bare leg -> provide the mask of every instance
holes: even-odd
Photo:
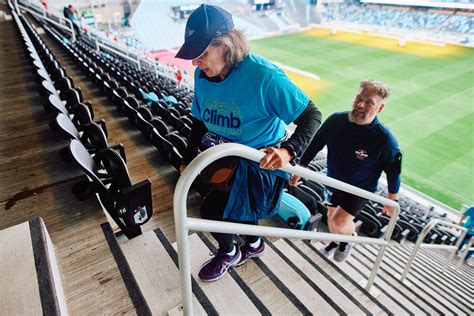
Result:
[[[354,216],[345,211],[342,207],[339,206],[335,208],[333,207],[328,207],[328,223],[329,229],[331,233],[347,235],[352,235],[355,230]]]

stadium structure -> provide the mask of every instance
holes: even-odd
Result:
[[[378,194],[356,191],[325,176],[326,154],[319,154],[306,169],[287,165],[283,170],[302,174],[304,183],[285,192],[305,210],[287,218],[280,216],[264,220],[259,228],[267,247],[264,255],[233,269],[217,282],[202,282],[197,275],[201,265],[217,247],[209,232],[217,231],[250,232],[244,225],[199,220],[199,205],[210,188],[196,176],[206,165],[221,156],[235,155],[258,161],[261,156],[256,150],[237,144],[217,146],[196,157],[181,176],[178,171],[194,120],[190,109],[193,97],[192,65],[172,58],[182,42],[186,19],[201,2],[144,0],[0,1],[1,48],[0,186],[2,209],[0,223],[0,309],[4,315],[164,314],[279,315],[360,315],[472,315],[474,311],[474,270],[472,261],[463,259],[473,247],[471,242],[459,248],[467,231],[460,223],[462,204],[473,205],[473,79],[474,3],[470,0],[443,0],[303,1],[293,0],[203,1],[223,7],[232,13],[236,24],[251,40],[251,49],[276,63],[319,105],[325,117],[349,104],[359,81],[372,76],[390,83],[394,95],[382,116],[399,139],[406,158],[402,189],[395,217],[389,218],[380,212],[387,201],[383,179]],[[359,238],[328,234],[326,224],[325,185],[338,186],[371,200],[356,219]],[[334,239],[356,241],[352,256],[345,263],[335,263],[320,252],[321,246]],[[76,20],[65,18],[63,9],[70,4],[77,10]],[[184,73],[183,81],[176,80],[178,69]]]

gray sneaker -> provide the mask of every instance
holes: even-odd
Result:
[[[334,242],[331,242],[325,246],[321,247],[319,250],[325,257],[330,258],[335,252],[338,246],[338,244]]]
[[[337,262],[342,262],[346,260],[349,256],[354,244],[353,243],[341,242],[340,242],[338,247],[337,248],[334,253],[333,259]],[[356,232],[355,234],[354,232],[353,236],[357,236]]]

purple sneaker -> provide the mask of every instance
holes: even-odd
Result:
[[[254,248],[247,244],[242,245],[240,248],[241,253],[242,253],[240,261],[235,265],[238,266],[245,264],[249,259],[256,257],[259,257],[263,255],[265,248],[265,244],[263,240],[261,240],[260,244],[258,247]]]
[[[220,279],[227,271],[231,267],[236,265],[240,261],[241,257],[241,253],[240,249],[236,245],[236,253],[232,256],[228,255],[225,253],[217,252],[213,258],[207,261],[202,265],[198,275],[202,281],[214,281]]]

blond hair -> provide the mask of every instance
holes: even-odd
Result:
[[[360,89],[369,92],[370,94],[374,93],[382,98],[382,100],[383,100],[387,99],[390,95],[390,89],[387,85],[380,81],[378,81],[371,79],[367,79],[369,80],[364,80],[360,82]]]
[[[241,30],[233,29],[228,32],[222,35],[212,39],[210,45],[218,47],[224,45],[228,48],[225,54],[225,60],[226,64],[230,66],[234,66],[245,58],[249,51],[249,45],[245,35]]]

